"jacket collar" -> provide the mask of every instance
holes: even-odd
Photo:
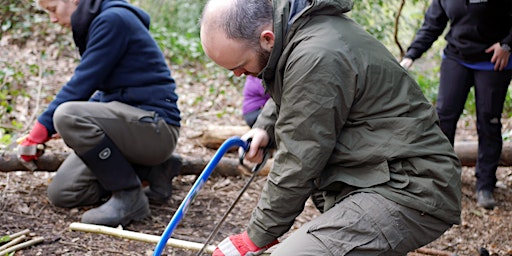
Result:
[[[275,75],[277,64],[286,45],[295,32],[294,29],[298,27],[295,23],[300,23],[301,18],[313,15],[341,15],[351,10],[353,5],[353,0],[272,0],[274,14],[273,19],[273,30],[275,37],[274,45],[268,62],[266,66],[258,76],[266,81],[273,81]]]
[[[71,18],[71,23],[72,27],[73,37],[75,44],[78,48],[80,55],[81,55],[85,52],[86,48],[88,32],[89,32],[89,27],[94,18],[101,12],[101,5],[103,0],[81,0]]]

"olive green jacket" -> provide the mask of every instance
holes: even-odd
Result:
[[[271,98],[253,127],[266,129],[277,149],[271,171],[257,207],[254,211],[248,227],[249,234],[257,246],[266,245],[289,230],[295,219],[303,210],[305,202],[314,190],[325,191],[327,201],[326,210],[349,193],[357,191],[369,191],[378,193],[395,202],[435,216],[449,224],[460,223],[461,201],[461,174],[460,163],[452,147],[438,126],[438,118],[432,105],[426,100],[417,84],[399,64],[385,47],[344,14],[350,10],[352,3],[347,0],[295,0],[273,0],[275,44],[267,65],[260,75]]]

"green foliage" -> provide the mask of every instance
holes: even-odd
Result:
[[[172,64],[182,65],[203,64],[208,60],[203,52],[200,41],[199,33],[200,33],[199,21],[203,6],[207,0],[197,0],[193,1],[185,0],[148,0],[133,3],[138,5],[149,13],[152,18],[151,32],[165,54]]]
[[[3,243],[11,241],[11,239],[9,235],[4,236],[0,237],[0,243]]]
[[[6,62],[2,64],[0,62],[0,120],[2,124],[1,129],[8,130],[16,129],[21,128],[21,124],[18,123],[11,115],[11,113],[15,107],[15,98],[26,93],[22,85],[24,81],[26,75],[23,71],[19,69],[19,63],[14,63],[14,66]]]
[[[439,79],[437,78],[439,77],[434,74],[429,74],[417,72],[411,72],[412,76],[415,77],[416,80],[424,94],[427,99],[434,104],[436,103],[438,85]],[[439,68],[436,69],[439,70]]]
[[[412,40],[416,32],[422,23],[424,12],[431,0],[405,0],[404,5],[399,17],[397,27],[399,31],[395,31],[395,22],[400,6],[400,1],[366,0],[359,0],[354,2],[353,10],[349,14],[352,18],[360,24],[371,34],[380,41],[396,56],[400,56],[400,47],[404,50]],[[395,34],[396,32],[400,46],[395,42]]]
[[[35,6],[35,1],[31,0],[18,0],[14,1],[10,0],[0,0],[0,13],[2,13],[2,20],[0,26],[0,39],[3,34],[8,32],[16,42],[22,42],[26,39],[32,36],[34,32],[38,30],[38,25],[43,24],[48,22],[47,15]]]

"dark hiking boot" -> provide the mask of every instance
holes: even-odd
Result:
[[[172,179],[177,176],[180,172],[182,167],[182,160],[180,156],[173,155],[170,159],[159,165],[149,168],[148,172],[143,175],[146,176],[142,179],[148,182],[149,186],[144,188],[144,192],[148,198],[151,204],[161,205],[167,203],[171,196],[172,192]],[[141,171],[136,171],[139,173]]]
[[[123,190],[114,192],[109,200],[105,203],[97,208],[89,210],[82,215],[81,223],[101,225],[116,227],[120,224],[124,226],[133,221],[141,220],[150,215],[150,211],[147,197],[143,193],[141,187],[133,189]]]
[[[491,191],[487,190],[479,190],[477,193],[477,205],[486,209],[492,210],[496,205],[496,203],[493,197],[493,195]]]

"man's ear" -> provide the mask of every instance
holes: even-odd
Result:
[[[263,30],[260,35],[260,44],[262,48],[268,51],[271,51],[273,47],[274,43],[275,36],[273,32],[270,30]]]

